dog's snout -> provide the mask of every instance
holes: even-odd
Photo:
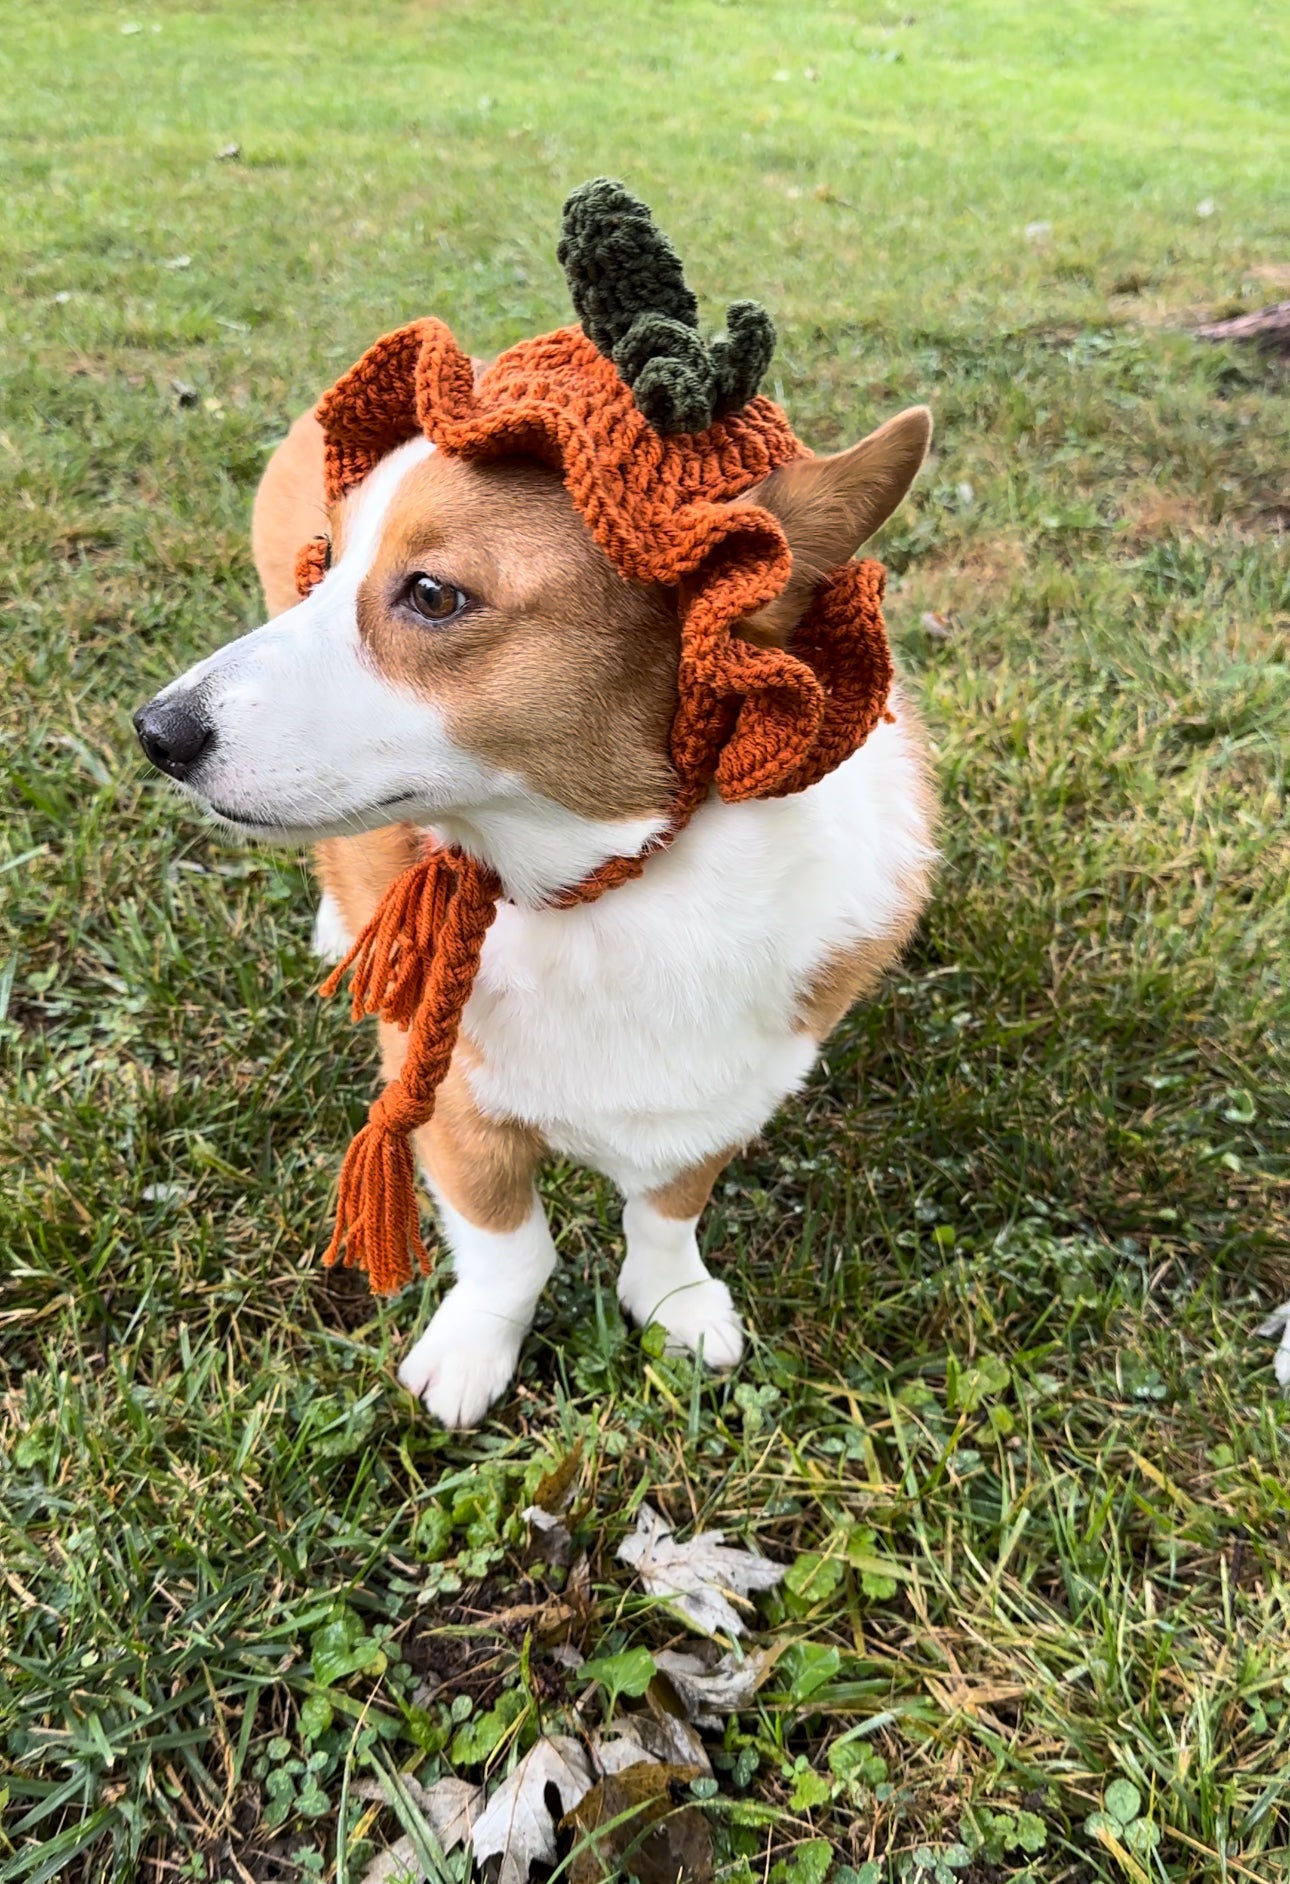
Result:
[[[187,780],[199,761],[215,744],[215,731],[198,698],[192,694],[180,694],[167,699],[153,698],[135,714],[133,724],[147,758],[160,770],[178,780]]]

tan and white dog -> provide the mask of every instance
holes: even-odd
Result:
[[[557,1253],[533,1181],[548,1149],[605,1173],[625,1195],[626,1254],[617,1287],[625,1311],[719,1368],[739,1360],[744,1332],[729,1290],[701,1261],[695,1230],[717,1175],[806,1077],[826,1036],[901,951],[928,896],[933,814],[920,726],[905,697],[852,758],[799,795],[730,805],[713,797],[637,878],[592,903],[555,910],[548,899],[611,857],[636,853],[662,828],[672,786],[667,740],[677,700],[677,596],[624,581],[597,546],[555,472],[517,462],[467,463],[418,439],[391,452],[330,514],[324,498],[323,435],[313,415],[300,418],[269,463],[255,503],[254,551],[272,621],[192,667],[135,718],[148,757],[236,835],[314,845],[323,891],[316,936],[321,954],[339,955],[416,852],[422,826],[493,866],[508,895],[489,934],[450,1073],[417,1146],[457,1277],[399,1375],[447,1425],[472,1425],[507,1387]],[[789,463],[747,495],[781,520],[794,558],[790,585],[743,630],[760,642],[788,642],[820,579],[853,554],[900,504],[928,448],[931,417],[915,407],[846,452]],[[327,579],[300,601],[293,581],[297,551],[326,518],[334,552]],[[381,1025],[383,1072],[397,1074],[405,1037]]]

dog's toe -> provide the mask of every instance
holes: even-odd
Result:
[[[700,1282],[686,1285],[641,1313],[642,1304],[623,1303],[638,1322],[656,1321],[667,1330],[667,1351],[698,1354],[708,1367],[719,1370],[733,1367],[741,1358],[744,1347],[743,1325],[726,1284],[710,1277]]]
[[[490,1407],[505,1391],[514,1376],[514,1359],[490,1354],[459,1352],[445,1356],[423,1389],[420,1396],[427,1409],[448,1428],[463,1429],[478,1425]]]

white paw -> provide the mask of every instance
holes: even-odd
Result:
[[[528,1323],[506,1319],[484,1304],[478,1293],[458,1284],[449,1292],[426,1329],[400,1365],[397,1378],[448,1428],[463,1428],[477,1425],[493,1402],[503,1394],[513,1378]]]
[[[620,1302],[626,1312],[641,1326],[657,1321],[668,1332],[667,1351],[699,1354],[706,1365],[717,1370],[733,1367],[742,1356],[744,1345],[743,1325],[726,1284],[710,1277],[680,1285],[659,1300],[656,1286],[643,1286],[630,1278],[620,1277]]]
[[[1278,1346],[1273,1359],[1274,1370],[1279,1384],[1290,1393],[1290,1301],[1276,1310],[1258,1326],[1257,1333],[1264,1338],[1278,1339]]]

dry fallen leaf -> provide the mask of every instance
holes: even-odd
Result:
[[[588,1791],[575,1810],[565,1816],[564,1826],[576,1839],[569,1866],[570,1884],[595,1884],[628,1871],[643,1884],[707,1884],[712,1877],[711,1835],[706,1819],[696,1806],[684,1803],[680,1788],[698,1775],[693,1768],[662,1765],[645,1760],[608,1776]]]
[[[592,1744],[592,1756],[602,1775],[607,1777],[642,1761],[652,1761],[662,1765],[691,1767],[704,1777],[711,1775],[710,1762],[700,1737],[688,1723],[657,1709],[653,1714],[637,1713],[616,1715],[611,1733],[600,1735]]]
[[[517,1604],[492,1612],[488,1619],[488,1627],[498,1633],[511,1635],[518,1631],[531,1630],[535,1640],[544,1645],[552,1638],[565,1636],[575,1617],[575,1611],[557,1596],[552,1595],[538,1603]]]
[[[722,1727],[721,1717],[746,1706],[769,1672],[777,1652],[757,1648],[741,1658],[729,1651],[710,1668],[696,1655],[664,1650],[655,1655],[656,1665],[671,1683],[690,1720],[714,1731]]]
[[[564,1590],[565,1598],[583,1618],[589,1617],[592,1607],[589,1559],[585,1552],[575,1560],[569,1571]]]
[[[521,1515],[530,1527],[533,1555],[537,1560],[566,1567],[571,1560],[573,1548],[572,1537],[563,1519],[539,1505],[535,1504],[524,1509]]]
[[[416,1855],[415,1847],[411,1838],[404,1835],[386,1850],[378,1854],[363,1872],[360,1884],[422,1884],[427,1877],[424,1867]]]
[[[409,1775],[402,1774],[399,1781],[429,1825],[442,1851],[446,1854],[467,1837],[483,1806],[483,1789],[457,1777],[447,1776],[428,1788]],[[375,1858],[364,1873],[360,1884],[386,1884],[387,1880],[408,1878],[419,1881],[427,1876],[411,1836],[404,1836]],[[359,1798],[373,1803],[393,1804],[386,1789],[375,1778],[359,1780],[354,1790]]]
[[[569,1503],[585,1450],[580,1437],[569,1452],[539,1480],[532,1502],[521,1514],[529,1525],[534,1554],[539,1560],[566,1568],[572,1559],[573,1545],[570,1531],[560,1515]]]
[[[784,1576],[783,1567],[741,1548],[725,1546],[723,1531],[702,1532],[682,1544],[676,1542],[671,1528],[647,1502],[638,1511],[637,1530],[619,1546],[618,1557],[636,1569],[648,1593],[667,1598],[686,1619],[704,1633],[742,1634],[745,1624],[729,1599],[744,1600],[751,1591],[774,1588]]]
[[[556,1824],[547,1801],[547,1787],[553,1787],[559,1799],[559,1811],[566,1816],[574,1811],[594,1782],[585,1752],[577,1741],[567,1736],[552,1736],[540,1739],[493,1794],[486,1808],[474,1823],[471,1841],[476,1862],[482,1864],[488,1857],[501,1856],[497,1884],[526,1884],[532,1862],[553,1863],[556,1857]]]
[[[584,1443],[581,1436],[568,1453],[541,1478],[534,1493],[533,1504],[549,1513],[559,1513],[568,1504],[584,1453]]]

